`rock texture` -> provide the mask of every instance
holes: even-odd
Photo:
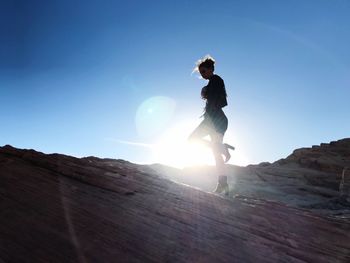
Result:
[[[321,145],[313,146],[310,148],[303,148],[295,150],[292,154],[285,159],[278,161],[277,164],[285,165],[291,163],[298,163],[301,167],[314,169],[323,172],[335,174],[340,175],[345,167],[350,167],[350,138],[337,141],[333,141],[328,144],[323,142]],[[339,186],[338,181],[341,176],[337,176],[336,186]]]
[[[68,156],[56,154],[48,155],[31,150],[20,150],[10,146],[0,147],[0,262],[256,262],[350,262],[350,223],[344,220],[326,217],[311,212],[307,210],[288,206],[280,202],[267,201],[259,198],[241,196],[231,199],[227,199],[190,187],[172,182],[154,173],[151,169],[120,160],[104,159],[89,157],[80,159]]]
[[[246,167],[242,167],[228,166],[227,171],[231,191],[229,196],[241,195],[280,202],[292,206],[310,209],[318,213],[329,216],[350,220],[350,207],[349,196],[347,199],[341,196],[342,175],[345,167],[350,167],[350,139],[344,139],[326,144],[326,143],[308,148],[297,149],[289,156],[271,164],[266,162],[258,165],[250,165]],[[159,175],[165,176],[175,181],[197,187],[205,191],[209,191],[214,188],[217,179],[216,178],[214,167],[194,167],[181,170],[168,169],[160,165],[153,165],[152,168],[157,171]],[[348,170],[343,186],[343,193],[350,193],[349,189],[350,181],[350,170]]]
[[[350,203],[340,197],[340,192],[343,170],[350,166],[350,139],[342,139],[342,140],[325,143],[307,148],[296,149],[291,155],[272,164],[267,166],[254,166],[250,167],[254,173],[259,174],[272,185],[278,185],[273,189],[281,189],[290,198],[286,202],[294,203],[300,206],[318,210],[324,214],[333,215],[350,219]]]

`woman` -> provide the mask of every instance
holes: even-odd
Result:
[[[193,132],[190,136],[188,140],[200,140],[208,146],[211,147],[215,160],[218,176],[218,183],[214,193],[221,193],[223,192],[227,195],[229,191],[227,180],[227,176],[225,174],[225,163],[229,160],[231,156],[228,149],[233,149],[235,148],[227,144],[223,144],[223,138],[228,126],[228,120],[222,109],[227,105],[226,92],[224,82],[220,76],[214,74],[214,67],[215,61],[211,56],[207,56],[197,62],[197,67],[194,69],[199,72],[204,79],[209,80],[208,85],[201,89],[201,96],[206,102],[204,115],[204,119],[200,124]],[[202,138],[208,135],[210,136],[210,141],[205,140]],[[224,160],[222,155],[226,156]]]

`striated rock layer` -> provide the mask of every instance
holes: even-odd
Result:
[[[277,162],[278,164],[299,163],[302,167],[315,169],[324,172],[339,174],[342,172],[345,167],[350,167],[350,138],[346,138],[338,141],[333,141],[328,144],[323,142],[321,145],[316,145],[309,148],[303,148],[295,150],[290,156]]]
[[[303,209],[293,208],[281,203],[241,196],[233,199],[227,199],[183,185],[177,184],[150,172],[142,166],[119,160],[90,157],[80,159],[68,156],[56,154],[48,155],[31,150],[21,150],[8,146],[0,148],[0,262],[256,262],[350,262],[350,222],[320,216]]]
[[[350,165],[350,138],[325,143],[307,148],[298,149],[286,158],[269,165],[261,165],[249,167],[252,172],[260,176],[260,179],[265,180],[267,184],[274,189],[279,197],[275,196],[277,200],[284,197],[286,203],[293,204],[303,207],[318,210],[324,214],[337,216],[350,219],[350,202],[340,198],[340,191],[343,173]],[[346,182],[350,179],[348,175],[346,178]]]

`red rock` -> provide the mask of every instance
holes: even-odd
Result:
[[[145,172],[144,167],[118,160],[92,158],[77,158],[56,154],[47,155],[30,150],[20,150],[8,146],[0,148],[0,261],[7,262],[318,262],[350,262],[350,222],[320,216],[303,209],[293,208],[281,203],[240,196],[233,199],[227,199],[189,187],[174,183],[150,172]]]

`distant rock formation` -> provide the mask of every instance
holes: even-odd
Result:
[[[0,262],[178,262],[350,262],[350,225],[348,220],[327,217],[302,209],[289,206],[281,202],[272,201],[240,195],[233,198],[225,198],[169,181],[149,167],[134,164],[122,160],[100,159],[95,157],[77,158],[59,154],[45,154],[31,150],[21,150],[8,146],[0,147]],[[243,185],[241,176],[253,177],[266,185],[273,180],[282,183],[289,176],[301,176],[300,172],[293,175],[293,167],[289,165],[288,176],[275,176],[282,170],[280,165],[272,164],[264,167],[246,168],[239,168],[236,183]],[[273,167],[280,170],[271,173]],[[264,180],[259,179],[259,173]],[[249,170],[250,174],[243,174]]]
[[[280,164],[296,163],[302,166],[302,167],[314,169],[324,172],[331,173],[336,173],[340,175],[345,167],[350,167],[350,138],[337,141],[333,141],[328,144],[324,143],[318,146],[313,146],[310,148],[303,148],[295,150],[292,154],[285,159],[276,162]]]

